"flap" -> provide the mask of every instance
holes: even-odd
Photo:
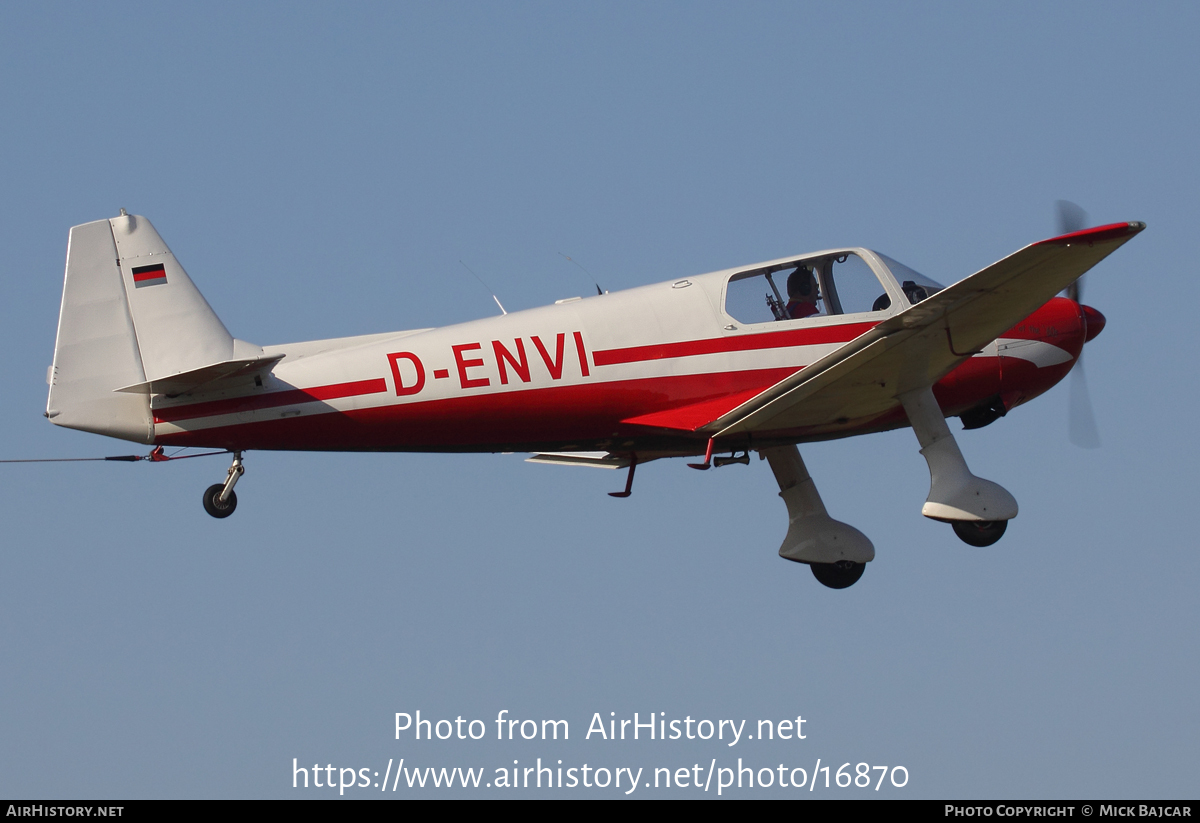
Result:
[[[553,464],[588,466],[611,469],[625,468],[630,466],[630,458],[617,456],[606,451],[589,452],[536,453],[524,462]]]

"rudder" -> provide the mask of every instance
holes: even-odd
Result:
[[[50,387],[46,415],[54,424],[148,444],[154,437],[148,396],[117,393],[113,389],[145,380],[135,332],[117,260],[118,254],[108,219],[72,227],[70,231],[62,301],[53,364],[47,377]]]

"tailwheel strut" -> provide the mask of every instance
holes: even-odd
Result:
[[[237,497],[233,487],[244,473],[244,469],[241,451],[234,451],[234,456],[225,481],[211,486],[205,490],[203,498],[203,505],[206,512],[213,517],[219,519],[227,517],[235,511],[237,504]]]

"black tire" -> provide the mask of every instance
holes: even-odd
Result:
[[[865,569],[865,563],[855,563],[851,561],[844,560],[833,563],[809,563],[813,574],[820,583],[827,587],[834,589],[845,589],[857,582],[863,574]]]
[[[952,526],[957,536],[966,543],[975,547],[986,547],[995,544],[1005,533],[1008,521],[953,521]]]
[[[205,490],[203,498],[203,505],[206,512],[213,517],[218,519],[227,517],[235,511],[237,504],[236,492],[231,491],[227,501],[221,502],[219,497],[224,488],[224,484],[220,483],[210,486]]]

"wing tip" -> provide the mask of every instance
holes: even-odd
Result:
[[[1116,223],[1104,225],[1062,235],[1042,241],[1038,244],[1069,245],[1083,241],[1092,242],[1129,238],[1143,231],[1146,227],[1146,223],[1139,221]]]

